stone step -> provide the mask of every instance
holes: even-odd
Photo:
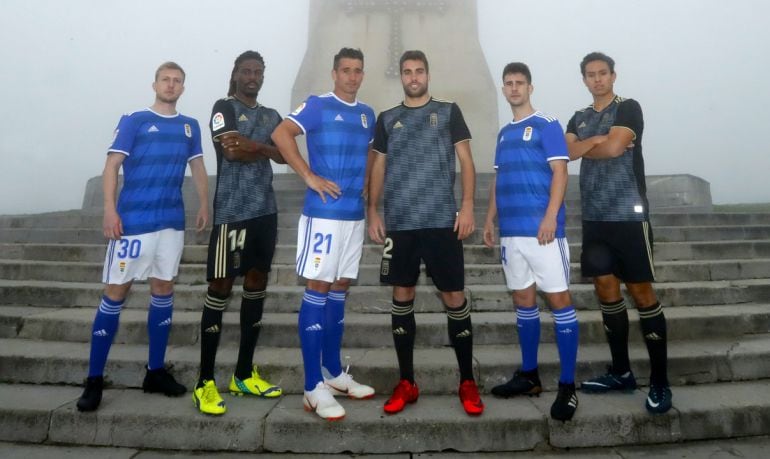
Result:
[[[669,379],[674,386],[770,378],[770,334],[755,334],[736,338],[677,341],[669,341]],[[89,343],[2,338],[0,342],[0,369],[4,382],[36,384],[81,384],[87,374],[89,353]],[[378,394],[388,394],[398,380],[398,367],[395,352],[391,346],[375,348],[342,348],[343,368],[350,364],[350,372],[357,380],[373,386]],[[456,394],[459,375],[454,353],[450,347],[423,347],[414,349],[415,377],[425,394]],[[257,346],[254,360],[259,366],[261,374],[291,394],[301,394],[303,389],[303,374],[301,352],[299,348]],[[520,366],[520,351],[516,345],[475,345],[474,350],[474,370],[482,393],[509,379],[514,370]],[[118,344],[112,347],[104,375],[113,387],[140,388],[143,380],[147,358],[147,345]],[[200,345],[168,346],[165,360],[173,366],[173,373],[180,382],[190,387],[198,378]],[[610,356],[606,343],[590,343],[579,346],[576,380],[581,381],[605,372]],[[559,361],[555,344],[542,344],[539,353],[539,371],[543,385],[548,390],[556,390],[559,377]],[[223,344],[218,351],[216,375],[219,388],[225,392],[235,364],[238,345]],[[647,351],[643,343],[633,342],[630,346],[631,363],[640,384],[647,384],[649,371]]]
[[[760,258],[770,258],[770,240],[737,240],[733,241],[702,241],[660,242],[654,244],[654,255],[656,263],[664,261]],[[48,261],[93,262],[104,263],[106,244],[64,243],[0,243],[0,256],[4,259],[18,259]],[[482,245],[474,244],[464,244],[465,262],[471,264],[499,263],[499,248],[490,249]],[[186,245],[182,258],[182,263],[206,263],[208,245]],[[292,264],[296,258],[296,246],[289,244],[278,244],[275,249],[274,264]],[[382,246],[373,244],[365,244],[361,264],[378,264],[381,260]],[[581,245],[579,241],[569,244],[571,259],[576,262],[580,259]]]
[[[722,306],[676,307],[665,309],[669,339],[677,341],[717,338],[735,338],[743,335],[770,332],[770,304],[751,304]],[[90,343],[95,308],[46,308],[30,306],[0,306],[0,337]],[[387,347],[393,345],[389,314],[367,314],[354,312],[346,314],[345,325],[344,346],[354,348]],[[518,344],[515,313],[511,312],[477,312],[473,314],[474,344],[479,345]],[[299,347],[296,313],[264,313],[259,340],[260,346],[275,347]],[[424,347],[449,346],[445,313],[416,313],[416,321],[419,325],[415,345]],[[193,345],[199,342],[201,315],[199,311],[175,311],[172,326],[169,345]],[[124,344],[147,344],[147,314],[145,310],[129,309],[122,312],[119,331],[114,342]],[[605,343],[605,336],[600,311],[591,310],[579,312],[580,343]],[[220,343],[237,345],[240,337],[239,316],[238,312],[225,312]],[[549,311],[541,313],[541,342],[554,343],[553,323]],[[630,310],[629,316],[632,323],[629,339],[636,342],[642,342],[636,310]]]
[[[770,381],[756,381],[675,388],[673,409],[665,415],[650,416],[643,407],[646,390],[637,390],[631,394],[579,395],[580,405],[574,419],[566,423],[552,421],[548,416],[553,394],[535,398],[518,398],[498,400],[487,397],[485,414],[477,418],[469,418],[462,411],[456,396],[423,395],[417,403],[398,415],[386,416],[381,412],[382,396],[366,401],[342,401],[348,414],[343,421],[329,423],[303,411],[301,396],[286,396],[277,400],[228,398],[228,413],[220,417],[205,417],[197,413],[187,396],[180,400],[133,390],[107,390],[100,411],[86,414],[77,412],[74,404],[81,390],[71,387],[0,384],[0,440],[26,442],[176,450],[320,453],[392,453],[454,450],[463,452],[544,450],[550,448],[571,448],[678,443],[696,440],[765,435],[770,431]],[[651,457],[661,446],[645,447],[640,453],[621,457]],[[720,450],[717,455],[732,455]]]
[[[413,453],[405,452],[386,455],[314,454],[274,453],[261,451],[262,456],[274,459],[286,458],[347,459],[351,457],[381,459],[422,459],[432,458],[438,455],[443,459],[466,459],[479,458],[498,459],[502,457],[513,459],[551,459],[569,454],[570,457],[586,459],[640,459],[652,457],[683,458],[715,458],[731,456],[749,458],[762,457],[770,446],[770,436],[749,436],[745,437],[653,445],[635,446],[611,446],[588,448],[556,448],[545,445],[532,451],[504,452],[469,452]],[[0,441],[0,457],[11,459],[55,458],[68,459],[84,459],[123,458],[128,459],[199,458],[200,454],[168,450],[163,451],[151,450],[143,447],[129,448],[124,447],[63,445],[32,443],[16,443]],[[209,457],[226,457],[230,459],[252,459],[254,452],[208,453]]]
[[[767,277],[770,273],[770,258],[758,259],[728,259],[701,261],[660,261],[655,263],[656,280],[660,282],[673,282],[752,279]],[[46,280],[54,282],[77,282],[83,280],[101,280],[104,263],[98,262],[75,262],[8,260],[0,259],[0,279],[15,280]],[[505,283],[504,272],[497,262],[488,264],[465,264],[465,282],[470,285],[501,285]],[[296,274],[295,264],[273,263],[268,279],[269,285],[278,286],[304,285],[304,281]],[[206,264],[181,263],[176,284],[200,284],[206,280]],[[380,264],[364,264],[359,267],[359,274],[355,284],[361,286],[380,286]],[[571,284],[590,283],[590,279],[581,278],[579,263],[573,262],[571,266]],[[431,281],[424,275],[420,275],[420,285],[431,285]]]
[[[68,228],[99,229],[102,225],[102,214],[77,210],[67,211],[25,215],[10,215],[0,216],[0,231],[10,228]],[[658,226],[705,226],[728,225],[763,225],[770,224],[770,213],[738,213],[713,212],[709,213],[653,213],[649,216],[654,229]],[[281,208],[278,214],[279,228],[290,228],[296,226],[301,206]],[[567,225],[577,227],[581,225],[581,214],[569,212],[567,216]],[[475,209],[476,221],[478,225],[483,225],[486,213],[486,205]],[[195,217],[194,208],[190,208],[187,217],[189,224],[193,226]]]
[[[728,305],[742,303],[765,303],[770,297],[770,278],[726,281],[655,283],[655,289],[662,304],[672,306]],[[93,307],[102,295],[103,285],[95,283],[0,280],[0,304],[13,305],[30,305],[46,307]],[[392,292],[388,286],[357,286],[352,288],[346,304],[347,311],[376,313],[389,312],[392,304]],[[467,285],[466,293],[475,311],[510,311],[511,293],[502,285]],[[267,295],[266,312],[297,312],[304,292],[303,286],[269,286]],[[177,285],[175,289],[175,306],[177,310],[200,310],[208,286],[202,285]],[[416,312],[431,312],[444,310],[436,290],[432,286],[418,285],[414,306]],[[580,309],[596,309],[597,305],[592,286],[588,284],[572,284],[571,289],[574,304]],[[127,308],[147,308],[148,286],[144,283],[136,283],[126,303]],[[234,288],[234,298],[230,303],[230,309],[238,311],[240,301],[237,300],[240,289]]]
[[[770,225],[710,225],[706,226],[660,226],[653,229],[655,242],[705,241],[726,240],[743,240],[770,239]],[[93,244],[105,242],[101,229],[91,228],[7,228],[0,231],[0,242],[9,243],[89,243]],[[186,244],[207,244],[209,239],[209,230],[198,232],[192,229],[187,229],[185,235]],[[278,244],[296,244],[297,232],[295,227],[279,228],[278,237]],[[567,238],[575,243],[581,240],[581,229],[577,227],[567,227]],[[468,244],[482,244],[482,232],[480,226],[474,233],[464,241]],[[371,243],[367,235],[366,242]]]

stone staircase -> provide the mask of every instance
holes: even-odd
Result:
[[[294,175],[276,176],[280,213],[278,247],[271,276],[262,330],[255,358],[262,372],[283,386],[286,395],[277,401],[224,396],[229,406],[226,416],[215,418],[200,415],[187,395],[181,399],[145,394],[139,389],[147,356],[146,331],[147,285],[137,283],[121,316],[121,326],[105,372],[109,384],[98,412],[81,414],[74,407],[87,371],[91,323],[102,288],[100,281],[105,245],[100,231],[101,217],[94,208],[34,215],[0,217],[0,441],[178,450],[299,452],[304,453],[388,453],[454,450],[463,452],[520,451],[664,443],[770,434],[770,214],[653,213],[658,292],[668,317],[670,378],[673,385],[674,409],[665,415],[651,416],[643,408],[646,386],[631,394],[579,395],[580,405],[573,421],[553,422],[548,415],[560,369],[549,314],[544,311],[539,370],[547,392],[540,397],[500,400],[483,394],[487,407],[483,417],[470,418],[464,414],[456,396],[458,377],[454,354],[448,347],[445,317],[434,288],[421,278],[416,304],[417,324],[416,377],[422,393],[419,402],[394,417],[383,414],[382,405],[398,377],[389,324],[390,288],[378,285],[379,248],[367,241],[358,282],[349,295],[343,356],[355,378],[374,386],[378,396],[368,401],[341,401],[348,413],[342,422],[329,423],[303,411],[301,397],[303,375],[296,327],[297,313],[303,289],[293,270],[301,185]],[[509,292],[505,289],[496,251],[481,246],[479,229],[465,245],[467,292],[473,307],[476,372],[483,391],[508,378],[520,360]],[[206,235],[189,230],[175,297],[175,316],[167,357],[177,378],[191,387],[197,376],[199,352],[198,329],[205,288]],[[572,293],[579,311],[581,341],[577,371],[578,381],[604,371],[610,357],[591,285],[578,274],[580,227],[573,190],[568,225],[573,271]],[[225,315],[217,371],[219,386],[226,387],[237,354],[239,301],[236,296]],[[632,310],[631,359],[637,378],[645,385],[649,368],[635,314]],[[477,196],[477,226],[482,226],[488,176],[480,175]]]

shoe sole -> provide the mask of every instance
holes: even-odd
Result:
[[[383,407],[384,412],[389,415],[396,414],[404,410],[405,409],[407,405],[416,403],[419,397],[417,397],[413,400],[407,401],[403,407],[397,410],[393,410],[389,411],[386,407]]]
[[[496,394],[492,391],[492,395],[496,397],[501,398],[507,399],[513,397],[524,395],[530,397],[538,397],[543,392],[542,387],[538,386],[526,392],[523,392],[511,394]]]
[[[201,414],[203,414],[207,416],[220,416],[225,414],[226,413],[226,409],[220,413],[212,413],[203,411],[200,406],[200,402],[198,398],[193,395],[193,399],[196,406],[196,407]]]
[[[283,392],[278,392],[273,395],[273,393],[267,394],[263,394],[249,393],[237,391],[229,390],[230,395],[238,397],[249,396],[257,397],[262,398],[276,398],[281,396]]]
[[[337,421],[344,419],[345,415],[340,416],[336,417],[324,417],[318,414],[314,408],[308,406],[303,403],[303,407],[306,412],[311,412],[317,414],[320,418],[330,422]]]
[[[630,388],[626,387],[622,388],[608,388],[588,387],[581,385],[580,391],[584,393],[595,394],[604,394],[612,392],[616,392],[621,393],[630,394],[636,391],[637,387]]]
[[[350,394],[347,392],[341,391],[337,389],[327,385],[327,387],[331,393],[335,396],[344,396],[350,399],[357,400],[367,400],[373,398],[375,395],[375,393],[368,395],[360,397]]]

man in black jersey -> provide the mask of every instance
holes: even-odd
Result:
[[[571,161],[582,158],[580,174],[582,217],[582,238],[581,270],[584,277],[591,277],[601,306],[603,321],[612,356],[612,364],[607,373],[582,383],[581,390],[588,392],[633,391],[636,387],[636,381],[630,367],[628,351],[628,318],[625,303],[619,285],[623,281],[638,310],[641,328],[650,358],[651,375],[646,407],[651,413],[664,413],[670,409],[672,396],[667,377],[667,344],[666,321],[660,304],[652,287],[654,272],[652,253],[652,230],[650,226],[642,152],[643,117],[639,103],[616,95],[613,90],[615,79],[614,60],[603,53],[594,52],[585,56],[580,65],[584,83],[593,97],[593,104],[576,112],[567,125],[566,137]]]
[[[222,325],[222,314],[228,303],[236,276],[244,276],[240,313],[241,333],[237,364],[229,385],[229,391],[235,395],[251,395],[263,397],[277,397],[281,395],[281,388],[262,379],[252,361],[261,325],[267,282],[275,247],[277,234],[277,210],[272,183],[271,160],[281,164],[285,162],[270,138],[272,132],[281,121],[280,115],[273,109],[265,107],[256,101],[263,82],[265,65],[261,55],[254,51],[245,51],[236,60],[231,75],[228,97],[217,101],[213,106],[210,127],[217,157],[217,181],[214,202],[214,225],[210,239],[207,268],[208,291],[205,299],[201,322],[201,362],[199,379],[193,392],[193,400],[202,413],[221,416],[226,410],[225,404],[218,392],[214,379],[214,366]]]
[[[473,375],[472,360],[472,328],[469,305],[464,294],[464,262],[462,241],[475,230],[473,205],[475,182],[475,173],[470,146],[470,133],[458,105],[433,98],[428,94],[429,70],[427,58],[422,51],[406,51],[400,59],[400,73],[405,97],[402,103],[380,114],[377,119],[373,148],[377,153],[370,177],[368,212],[370,238],[384,245],[381,267],[381,281],[393,285],[392,329],[400,371],[400,380],[383,409],[389,414],[400,412],[406,404],[416,402],[419,392],[414,378],[413,361],[415,322],[413,307],[421,259],[439,291],[447,313],[449,337],[457,358],[461,377],[459,396],[464,409],[468,415],[481,415],[484,409]],[[460,163],[463,194],[459,212],[454,197],[455,155]],[[384,190],[385,223],[377,212],[377,201]]]

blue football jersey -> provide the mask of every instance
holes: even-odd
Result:
[[[322,201],[319,195],[310,188],[306,192],[303,214],[312,217],[339,220],[364,220],[364,210],[363,189],[369,146],[373,138],[375,123],[374,111],[367,105],[359,101],[348,103],[338,98],[332,92],[319,96],[311,96],[292,113],[287,117],[299,126],[306,136],[310,169],[316,174],[335,183],[341,188],[341,195],[336,199],[326,197],[326,204]]]
[[[553,175],[549,162],[555,160],[569,160],[568,150],[562,129],[558,121],[539,112],[535,113],[519,121],[514,121],[504,126],[498,135],[495,159],[496,179],[496,196],[500,233],[501,237],[536,237],[550,199],[550,189]],[[557,226],[556,237],[565,237],[565,208],[563,202],[557,217]]]
[[[201,136],[199,124],[195,119],[178,114],[171,116],[160,115],[148,109],[140,111],[125,115],[120,120],[109,153],[118,153],[126,156],[122,164],[124,178],[123,187],[118,198],[117,210],[122,220],[125,235],[142,234],[167,229],[185,230],[185,215],[182,196],[182,186],[188,161],[202,155]]]

